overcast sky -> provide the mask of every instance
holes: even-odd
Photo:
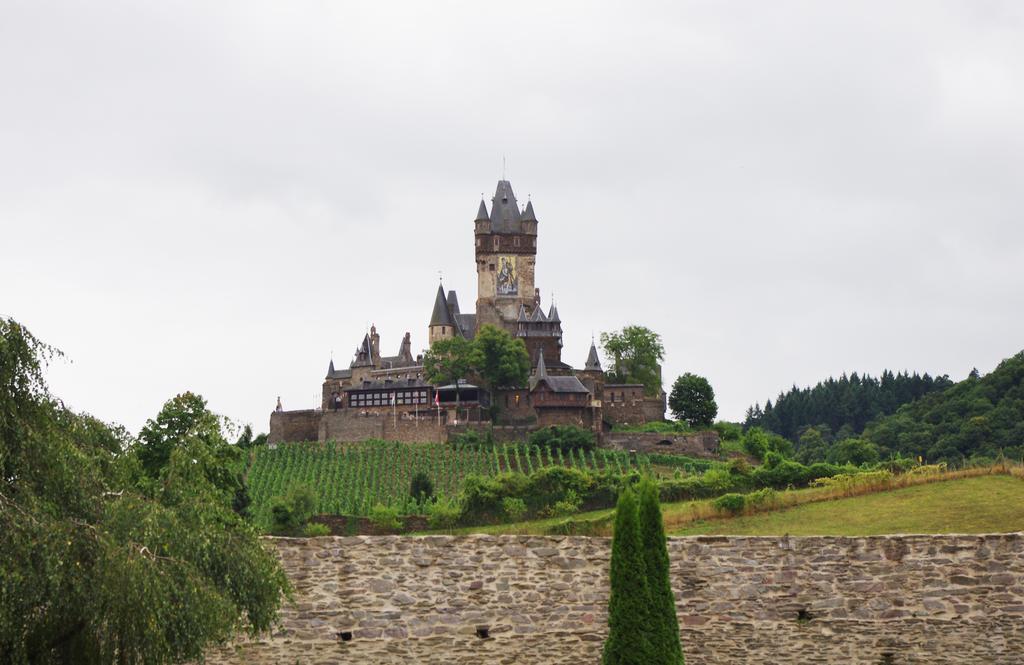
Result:
[[[376,323],[386,355],[396,353],[405,330],[422,350],[440,270],[467,311],[475,299],[472,223],[483,191],[489,202],[506,156],[508,176],[521,202],[531,195],[540,221],[537,278],[546,306],[553,292],[564,323],[564,360],[581,367],[593,335],[635,322],[661,333],[666,349],[665,384],[687,370],[710,378],[724,418],[739,419],[750,404],[845,371],[916,370],[962,378],[976,365],[983,373],[1024,347],[1024,7],[1020,2],[510,2],[26,2],[0,0],[0,309],[67,354],[48,371],[52,388],[68,405],[137,431],[172,395],[187,389],[204,394],[216,411],[264,431],[278,394],[289,409],[312,407],[331,356],[344,367],[369,324]]]

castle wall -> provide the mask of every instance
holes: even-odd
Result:
[[[444,416],[439,425],[433,409],[422,409],[418,420],[401,417],[401,412],[396,419],[389,410],[382,409],[366,410],[371,415],[359,415],[359,411],[351,410],[344,410],[324,412],[321,419],[317,439],[321,441],[354,442],[375,439],[413,443],[445,442],[447,435]]]
[[[1024,652],[1024,534],[996,535],[925,535],[864,537],[693,537],[669,539],[671,574],[687,665],[758,663],[790,665],[813,663],[936,665],[971,663],[1018,665]],[[609,543],[608,538],[506,536],[418,537],[366,536],[266,540],[276,549],[295,588],[295,604],[284,607],[281,627],[271,636],[218,649],[209,655],[210,663],[375,663],[591,665],[599,662],[607,627]],[[477,626],[488,626],[490,638],[476,637]],[[341,631],[351,631],[351,641],[339,640]]]
[[[663,421],[665,416],[665,398],[664,394],[657,396],[648,396],[644,394],[642,386],[626,386],[609,384],[604,387],[602,398],[602,419],[610,424],[635,425],[651,422]],[[613,392],[617,400],[612,401],[610,397]]]
[[[607,432],[602,435],[602,446],[622,450],[633,450],[643,453],[679,454],[700,457],[714,458],[718,456],[720,442],[718,433],[714,431],[705,431],[687,434],[619,432]]]
[[[308,410],[276,411],[271,413],[268,437],[268,444],[274,444],[286,442],[317,441],[321,412],[313,409]]]

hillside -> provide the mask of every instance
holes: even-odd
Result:
[[[825,486],[777,493],[775,504],[778,508],[749,516],[727,517],[713,507],[713,499],[663,503],[662,507],[667,531],[674,535],[720,534],[867,535],[883,533],[968,533],[1024,531],[1024,478],[1019,467],[1011,470],[1015,476],[1001,472],[991,473],[986,469],[942,473],[932,477],[903,477],[907,486],[886,490],[884,482],[877,488],[851,489],[851,498],[831,498],[837,493]],[[614,510],[587,511],[570,517],[557,517],[494,525],[465,527],[443,532],[461,534],[575,534],[599,536],[611,536]]]
[[[727,519],[709,520],[689,525],[673,531],[671,535],[829,535],[858,536],[901,533],[986,533],[1024,531],[1024,480],[1004,475],[991,475],[922,485],[850,498],[806,504],[783,510]]]
[[[920,456],[929,461],[961,462],[965,457],[982,456],[993,458],[1001,453],[1019,461],[1024,454],[1024,351],[1003,361],[989,374],[981,377],[974,373],[966,379],[942,391],[929,394],[900,408],[894,415],[879,420],[867,427],[863,437],[879,446],[883,454],[895,453],[914,458]]]
[[[449,444],[425,444],[411,445],[381,441],[344,444],[294,443],[256,449],[248,475],[249,492],[252,499],[252,513],[261,521],[265,520],[270,500],[299,484],[308,485],[317,495],[316,513],[365,516],[377,504],[400,507],[403,513],[411,511],[410,487],[413,474],[422,471],[432,480],[437,496],[454,498],[468,474],[488,476],[510,471],[529,473],[544,466],[564,466],[592,471],[613,470],[618,473],[634,468],[650,469],[650,462],[645,454],[631,458],[629,453],[600,449],[568,452],[522,444],[498,444],[493,448],[454,447]]]

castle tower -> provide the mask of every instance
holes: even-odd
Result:
[[[443,285],[439,285],[428,329],[428,344],[432,346],[438,340],[450,338],[456,335],[457,328],[447,301]]]
[[[481,201],[475,224],[475,254],[478,278],[478,292],[476,306],[476,330],[486,324],[491,324],[516,334],[519,309],[523,307],[528,315],[532,315],[535,308],[535,289],[534,280],[537,245],[537,221],[531,201],[521,213],[509,181],[499,180],[489,215],[485,203]]]

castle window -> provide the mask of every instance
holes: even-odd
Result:
[[[499,239],[496,235],[493,239],[493,244],[495,248],[498,248],[499,246]]]
[[[495,270],[495,264],[491,263],[490,265],[489,263],[489,270],[490,272],[494,272]]]
[[[514,246],[518,247],[520,244],[520,239],[518,236],[514,238]]]

